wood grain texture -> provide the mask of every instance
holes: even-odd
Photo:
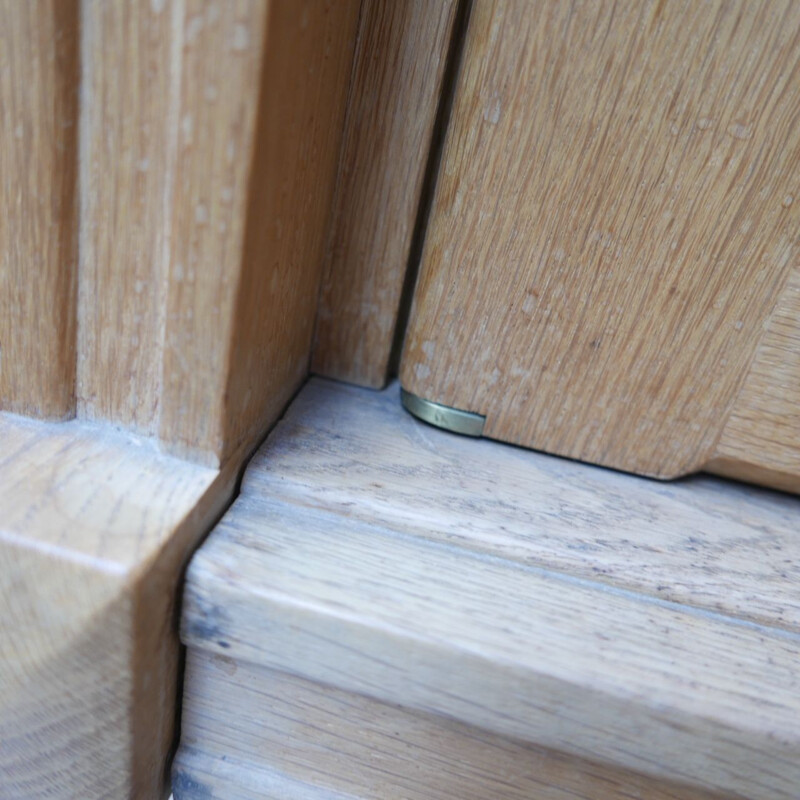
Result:
[[[2,466],[0,470],[0,606],[3,610],[0,645],[0,795],[7,800],[60,797],[148,799],[163,796],[165,769],[174,733],[178,656],[175,604],[178,581],[189,553],[232,495],[235,472],[221,473],[160,455],[152,442],[86,423],[47,424],[1,416]]]
[[[800,360],[800,268],[796,265],[768,321],[746,379],[734,402],[709,466],[713,471],[770,485],[800,494]]]
[[[77,254],[76,176],[77,168],[78,40],[78,9],[75,0],[2,0],[0,8],[0,246],[0,409],[48,419],[62,419],[74,415],[75,353],[75,278]]]
[[[180,135],[176,166],[159,435],[172,451],[214,464],[224,461],[244,439],[258,437],[277,415],[306,375],[327,225],[334,183],[358,14],[357,1],[325,2],[282,0],[217,4],[203,0],[188,0],[185,9],[179,121]]]
[[[398,3],[387,0],[363,0],[331,229],[318,308],[312,369],[319,374],[381,389],[386,382],[395,328],[439,100],[457,3],[453,0],[433,3],[422,0]]]
[[[0,157],[3,187],[0,353],[2,403],[18,412],[61,417],[72,413],[76,360],[80,421],[54,425],[0,417],[0,589],[4,610],[0,630],[0,797],[154,798],[164,793],[166,760],[172,743],[179,653],[174,602],[185,557],[229,499],[242,461],[307,373],[314,314],[358,16],[358,1],[122,2],[1,4],[0,94],[6,147]],[[79,353],[75,347],[76,167],[80,159]],[[82,72],[79,154],[77,148],[78,42]],[[184,462],[162,454],[163,445],[214,468]],[[134,429],[146,439],[104,428],[99,419]]]
[[[446,434],[416,421],[400,409],[396,386],[378,394],[314,379],[298,395],[276,430],[254,458],[244,478],[243,492],[281,498],[288,503],[333,511],[359,523],[380,525],[498,557],[505,558],[698,608],[800,633],[800,539],[800,500],[700,475],[669,486],[528,451]]]
[[[182,720],[182,746],[173,769],[173,784],[176,800],[255,800],[262,797],[391,800],[530,800],[619,800],[636,797],[645,800],[706,800],[717,796],[513,741],[443,717],[408,710],[219,655],[192,649],[188,655],[185,691],[189,699]]]
[[[307,373],[326,231],[328,226],[359,7],[357,0],[266,0],[112,3],[84,0],[82,41],[84,68],[81,159],[81,250],[78,378],[79,416],[91,420],[107,419],[161,439],[168,451],[215,467],[255,442],[271,424]]]
[[[78,414],[87,419],[110,419],[149,434],[157,432],[166,304],[171,188],[175,173],[175,148],[177,144],[176,86],[180,80],[180,3],[110,3],[99,0],[84,0],[82,8],[82,62],[81,189],[81,263],[79,286]]]
[[[456,437],[420,424],[399,408],[396,386],[380,394],[315,379],[307,386],[249,466],[238,499],[191,561],[181,629],[187,646],[405,708],[408,712],[440,715],[491,734],[728,796],[790,799],[800,784],[800,710],[796,668],[800,654],[800,606],[797,595],[799,499],[701,476],[672,487],[486,441]],[[214,704],[221,720],[230,704]],[[260,768],[272,769],[269,753]]]
[[[759,397],[781,398],[779,415],[797,414],[795,350],[766,343],[760,357],[755,354],[771,318],[779,328],[789,273],[796,263],[800,208],[797,179],[800,156],[800,6],[793,2],[543,3],[534,7],[523,0],[476,0],[472,12],[401,371],[404,388],[425,398],[486,415],[485,435],[555,453],[665,479],[709,466],[730,411],[734,412],[727,435],[749,458],[786,469],[785,438],[774,455],[770,431],[751,424],[747,441],[736,432],[739,416],[752,414]],[[750,478],[758,477],[726,444],[727,472]]]

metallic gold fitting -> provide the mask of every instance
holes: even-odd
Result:
[[[421,398],[401,388],[401,401],[405,409],[418,418],[432,425],[446,430],[464,435],[476,437],[482,436],[486,416],[450,407]]]

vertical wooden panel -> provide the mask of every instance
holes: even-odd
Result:
[[[719,473],[767,484],[789,491],[800,492],[800,267],[795,266],[783,291],[779,296],[741,390],[733,403],[709,468]]]
[[[170,189],[174,171],[176,97],[172,87],[180,81],[180,53],[179,2],[106,2],[102,0],[83,0],[83,94],[81,134],[81,247],[78,382],[79,413],[84,417],[110,419],[150,433],[157,429],[170,215]]]
[[[404,387],[421,397],[486,415],[485,435],[580,459],[660,477],[672,477],[704,467],[714,457],[716,444],[797,257],[800,203],[796,202],[800,147],[800,5],[791,2],[577,3],[475,0],[401,373]],[[784,366],[768,375],[775,396],[792,390],[780,376],[793,372],[791,347],[783,347]],[[800,395],[784,395],[786,404],[796,409]]]
[[[63,416],[74,408],[74,259],[78,234],[74,212],[77,118],[78,41],[82,47],[81,141],[80,415],[162,435],[169,448],[225,468],[214,471],[166,457],[156,445],[81,420],[56,426],[6,418],[0,436],[8,451],[0,482],[0,587],[16,610],[0,623],[0,795],[6,797],[156,798],[161,793],[173,730],[178,657],[174,609],[178,579],[189,550],[229,499],[244,452],[275,416],[306,373],[359,8],[358,1],[211,0],[83,0],[80,11],[68,0],[0,3],[1,197],[3,313],[0,317],[3,402],[15,411]]]
[[[255,155],[252,170],[243,260],[228,355],[229,369],[224,395],[220,399],[223,409],[223,458],[242,442],[251,444],[272,423],[308,374],[315,314],[318,298],[326,235],[329,224],[359,12],[360,1],[281,0],[271,6],[263,72]]]
[[[79,413],[88,419],[109,419],[161,437],[170,451],[210,464],[219,464],[241,443],[258,437],[273,420],[307,372],[324,237],[328,222],[358,15],[358,0],[295,3],[288,0],[261,0],[118,3],[84,0],[84,76],[79,361],[78,373]]]
[[[186,2],[175,192],[173,210],[160,426],[160,436],[173,451],[215,464],[226,458],[241,442],[261,431],[276,415],[306,374],[322,256],[322,245],[332,195],[358,11],[356,0],[335,3],[253,0],[220,4],[201,0]]]
[[[221,4],[204,0],[187,0],[183,13],[182,76],[179,89],[178,140],[168,282],[160,429],[163,439],[181,446],[186,453],[211,459],[220,448],[221,387],[227,370],[227,355],[233,324],[233,309],[241,266],[248,183],[251,168],[258,93],[268,2],[257,0]]]
[[[423,183],[457,4],[456,0],[442,2],[367,0],[363,2],[337,188],[331,236],[329,243],[318,310],[312,369],[324,375],[373,387],[385,384],[401,295]]]
[[[57,419],[72,416],[74,410],[76,218],[76,163],[78,79],[78,14],[75,0],[2,0],[0,10],[0,408],[22,414]]]

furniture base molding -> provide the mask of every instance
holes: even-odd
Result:
[[[44,423],[0,413],[0,439],[3,443],[3,468],[0,472],[0,659],[0,796],[5,800],[124,798],[147,800],[164,796],[175,733],[180,656],[177,626],[179,586],[188,557],[225,508],[234,492],[241,456],[221,471],[182,461],[163,454],[154,442],[104,426],[85,422]]]

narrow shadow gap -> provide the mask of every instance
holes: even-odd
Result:
[[[461,65],[464,45],[472,7],[472,0],[461,0],[456,13],[447,59],[425,173],[400,300],[386,378],[386,382],[397,376],[407,327],[409,319],[434,196],[459,73]]]

